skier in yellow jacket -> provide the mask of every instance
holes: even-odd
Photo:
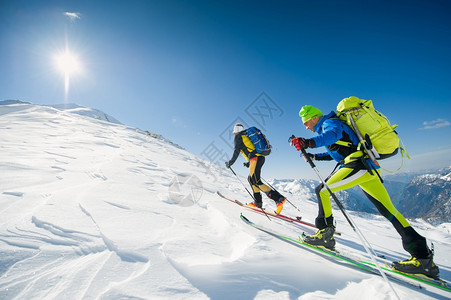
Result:
[[[260,191],[265,193],[270,199],[274,200],[277,206],[276,212],[278,215],[282,211],[284,203],[287,199],[274,189],[272,189],[261,181],[261,169],[265,161],[265,156],[256,152],[255,147],[251,141],[247,136],[242,124],[238,123],[234,126],[233,132],[235,136],[234,141],[234,152],[232,157],[229,161],[225,163],[226,167],[229,168],[234,164],[240,152],[248,162],[243,165],[249,168],[249,173],[248,180],[252,188],[254,201],[254,202],[247,205],[262,208],[262,196]]]

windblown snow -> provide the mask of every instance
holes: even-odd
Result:
[[[243,223],[239,217],[241,212],[254,222],[296,239],[302,232],[313,233],[312,229],[267,218],[250,212],[217,196],[215,191],[247,203],[250,198],[238,179],[227,170],[212,164],[186,151],[157,135],[123,125],[99,111],[74,107],[69,109],[15,102],[0,105],[0,286],[0,299],[395,299],[395,294],[382,277],[366,273],[342,263],[336,263],[278,240]],[[389,261],[407,258],[397,234],[388,221],[377,215],[351,213],[353,219],[378,253]],[[447,223],[435,227],[421,220],[412,220],[412,225],[434,245],[436,262],[444,279],[451,280],[451,224]],[[282,182],[276,184],[295,206],[285,203],[284,214],[312,222],[318,210],[309,188]],[[358,238],[339,211],[335,210],[338,231],[343,235],[337,238],[338,249],[369,260]],[[391,283],[401,299],[449,299],[449,292],[433,289],[422,290],[403,284]],[[276,206],[264,197],[265,206],[271,210]]]

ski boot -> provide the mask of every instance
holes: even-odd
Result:
[[[315,246],[321,246],[326,248],[330,250],[335,250],[335,241],[334,236],[335,228],[333,225],[329,225],[325,228],[317,231],[317,233],[313,235],[303,237],[303,241],[308,244]]]
[[[420,274],[435,279],[439,279],[439,269],[433,261],[433,253],[432,250],[426,259],[420,259],[415,257],[411,257],[407,260],[395,262],[392,263],[392,268],[400,272],[410,274]]]
[[[276,211],[276,214],[280,214],[283,208],[283,204],[286,202],[286,198],[283,198],[283,200],[276,202],[277,206],[275,213]]]
[[[262,202],[251,202],[246,205],[253,208],[260,208],[261,210],[262,206]]]

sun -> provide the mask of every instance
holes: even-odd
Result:
[[[74,73],[78,72],[80,69],[80,64],[77,57],[71,53],[67,50],[66,51],[59,54],[55,57],[56,62],[58,69],[64,73],[67,76]]]
[[[80,63],[78,59],[75,55],[70,52],[67,47],[66,50],[54,56],[54,58],[57,69],[64,74],[64,88],[65,102],[67,101],[69,92],[70,78],[73,75],[81,71],[81,67]]]

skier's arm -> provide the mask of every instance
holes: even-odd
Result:
[[[240,150],[236,148],[235,149],[233,155],[229,162],[229,166],[232,166],[235,162],[238,157],[238,156],[240,152]]]
[[[244,144],[243,143],[241,136],[236,136],[234,142],[235,145],[233,154],[231,159],[229,160],[228,165],[231,166],[234,164],[237,159],[241,149]]]
[[[333,160],[333,159],[328,152],[323,152],[325,153],[320,153],[314,154],[314,156],[315,160],[320,161],[328,161]]]
[[[329,119],[324,122],[323,127],[323,132],[319,134],[319,135],[312,138],[314,140],[316,148],[317,147],[332,145],[342,138],[343,134],[343,131],[341,125],[338,120],[336,121],[332,119]]]

